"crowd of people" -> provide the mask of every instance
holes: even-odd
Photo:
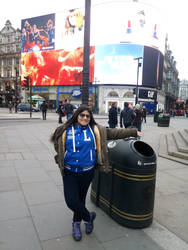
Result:
[[[134,107],[129,103],[125,102],[124,104],[124,108],[120,113],[120,119],[119,123],[121,128],[126,127],[124,128],[133,127],[137,128],[137,130],[141,132],[142,122],[145,122],[146,124],[146,119],[147,111],[144,105],[143,108],[140,104],[136,104]],[[109,108],[108,119],[109,128],[114,128],[118,126],[118,114],[117,103],[112,103],[112,105],[110,109]],[[137,138],[140,139],[140,137]]]

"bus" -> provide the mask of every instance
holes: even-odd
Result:
[[[176,100],[174,106],[174,111],[176,116],[184,116],[185,112],[185,105],[184,101],[180,100]]]

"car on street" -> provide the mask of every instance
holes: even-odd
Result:
[[[18,111],[22,111],[22,112],[26,111],[30,111],[30,104],[28,103],[20,103],[19,105],[18,103],[17,109]],[[37,112],[41,111],[40,110],[38,107],[34,107],[33,106],[32,111]]]

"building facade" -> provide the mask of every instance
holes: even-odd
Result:
[[[168,38],[166,36],[165,48],[164,65],[163,72],[163,76],[162,91],[164,92],[165,96],[165,98],[164,109],[168,111],[172,109],[173,111],[175,102],[178,98],[179,92],[179,85],[180,81],[178,77],[179,73],[176,67],[176,62],[172,54],[172,52],[169,48],[168,42]]]
[[[183,79],[185,80],[180,81],[179,90],[179,100],[182,100],[186,102],[188,99],[188,80]]]
[[[21,49],[20,51],[21,31],[18,29],[14,29],[12,26],[11,21],[7,20],[4,27],[0,32],[0,105],[3,106],[7,106],[10,101],[15,103],[19,98],[20,96],[20,61]]]

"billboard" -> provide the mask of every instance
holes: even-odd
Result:
[[[21,21],[21,32],[22,30],[21,39],[21,52],[37,52],[43,50],[54,50],[55,48],[55,14],[51,14],[47,15],[25,19]]]
[[[83,57],[83,47],[70,51],[63,50],[41,51],[33,53],[22,53],[21,58],[22,77],[28,75],[32,78],[32,86],[45,86],[49,85],[53,86],[58,85],[82,85]],[[93,45],[90,49],[90,82],[94,79],[94,49]],[[24,79],[22,78],[22,85]]]
[[[100,44],[111,44],[128,43],[144,45],[152,47],[157,49],[164,53],[165,39],[165,31],[164,22],[161,15],[156,8],[150,7],[152,6],[140,3],[129,2],[118,2],[114,1],[113,3],[108,3],[97,5],[92,7],[91,16],[91,44],[97,45]]]
[[[163,24],[160,16],[155,9],[143,4],[137,3],[129,3],[115,2],[92,6],[91,11],[91,36],[90,63],[90,82],[94,82],[94,79],[97,78],[96,84],[122,84],[135,85],[137,82],[137,75],[138,61],[134,59],[142,56],[141,66],[139,69],[139,75],[138,84],[151,87],[160,86],[161,82],[163,59],[163,55],[165,40],[165,36]],[[32,85],[78,85],[82,84],[83,58],[84,32],[84,14],[85,10],[80,8],[22,20],[22,41],[21,47],[22,53],[21,57],[22,85],[24,76],[31,76],[33,80]]]
[[[127,44],[110,44],[108,45],[99,45],[95,47],[95,75],[94,77],[98,80],[98,84],[136,84],[137,80],[137,73],[138,61],[134,59],[139,57],[143,57],[143,45]],[[139,75],[138,84],[141,85],[142,83],[142,63],[140,68],[139,66]]]

